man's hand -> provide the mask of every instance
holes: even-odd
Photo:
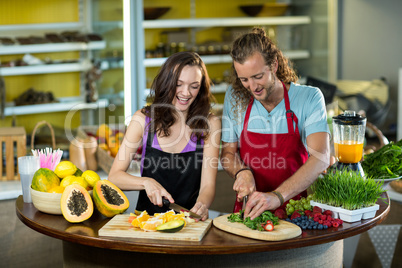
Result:
[[[253,174],[250,170],[243,170],[237,174],[236,179],[234,183],[233,190],[237,192],[237,200],[240,201],[242,200],[244,196],[250,195],[252,193],[256,190],[255,182]]]
[[[259,192],[255,191],[250,195],[249,196],[244,213],[244,217],[250,217],[251,219],[252,220],[262,214],[264,211],[269,210],[273,210],[279,207],[280,205],[280,201],[276,195],[272,193],[267,193]]]

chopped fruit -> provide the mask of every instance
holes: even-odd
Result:
[[[141,222],[146,221],[150,218],[150,217],[147,212],[148,211],[143,211],[140,215],[135,218],[131,223],[134,227],[139,227],[141,226]]]
[[[272,222],[270,223],[268,223],[264,225],[264,230],[267,231],[273,231],[274,230],[274,226]]]
[[[155,219],[148,220],[140,223],[140,228],[145,231],[156,231],[158,226],[164,223],[163,220],[164,219],[157,219],[153,218]]]

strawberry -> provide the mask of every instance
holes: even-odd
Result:
[[[322,209],[320,207],[316,206],[313,207],[313,212],[317,212],[322,213]]]
[[[304,212],[306,216],[310,217],[312,213],[312,211],[310,210],[305,210]]]
[[[294,214],[291,215],[291,220],[302,216],[301,215],[299,212],[296,211],[292,213]]]
[[[325,210],[323,213],[323,214],[328,216],[332,216],[332,211],[330,210]]]
[[[274,215],[280,219],[286,219],[287,217],[287,215],[283,209],[277,209],[276,211],[275,209]]]
[[[273,231],[274,229],[274,225],[271,223],[273,222],[269,223],[268,223],[263,226],[264,230],[267,231]]]
[[[313,217],[318,217],[322,215],[322,213],[320,212],[313,212],[309,215]]]

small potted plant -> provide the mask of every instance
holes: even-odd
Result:
[[[353,222],[374,217],[376,212],[379,208],[379,204],[376,204],[378,198],[381,198],[381,194],[385,191],[382,186],[383,182],[374,180],[370,177],[366,178],[361,177],[359,173],[348,169],[341,170],[331,169],[328,173],[316,180],[311,187],[313,194],[313,200],[311,201],[311,205],[320,207],[326,210],[330,210],[334,212],[334,217],[338,219],[338,217],[347,222]]]

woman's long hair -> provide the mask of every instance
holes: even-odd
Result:
[[[155,132],[160,136],[170,136],[170,127],[175,123],[176,119],[175,114],[177,113],[172,103],[176,95],[176,89],[178,80],[182,71],[185,66],[197,66],[201,70],[202,78],[199,92],[196,98],[190,106],[186,119],[186,123],[192,130],[197,139],[206,138],[209,134],[208,116],[211,109],[211,103],[213,97],[210,91],[211,82],[204,63],[198,54],[193,52],[179,52],[170,56],[162,66],[152,83],[150,95],[153,104],[143,107],[142,113],[151,118],[150,131]]]
[[[282,52],[268,36],[263,28],[255,27],[252,31],[241,36],[234,41],[230,53],[233,61],[242,64],[251,56],[256,52],[260,53],[263,57],[267,66],[272,68],[277,58],[278,61],[278,68],[276,74],[279,80],[285,83],[296,82],[298,78],[295,71],[292,66],[292,62],[283,56]],[[252,95],[242,84],[232,62],[232,69],[231,82],[233,89],[232,93],[233,99],[234,114],[237,114],[239,107],[241,112],[245,110]]]

